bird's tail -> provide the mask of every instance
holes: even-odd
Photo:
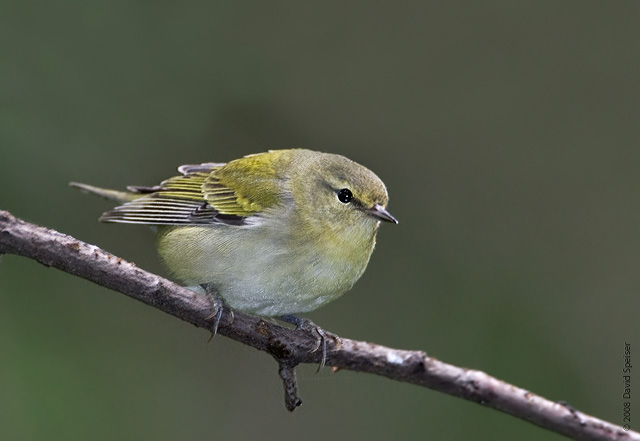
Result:
[[[102,197],[106,199],[115,201],[121,203],[129,202],[141,197],[141,195],[137,193],[124,191],[120,191],[101,188],[81,183],[74,182],[70,182],[69,186],[77,188],[86,193],[94,194]]]

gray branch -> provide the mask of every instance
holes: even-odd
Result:
[[[486,407],[502,411],[545,428],[578,440],[640,440],[640,434],[580,412],[565,404],[550,401],[533,393],[496,379],[480,371],[457,367],[427,356],[425,352],[394,349],[370,343],[343,338],[340,349],[329,339],[326,364],[338,369],[372,373],[392,379],[425,387],[478,403]],[[202,328],[211,329],[211,300],[158,276],[138,268],[134,265],[97,247],[78,240],[70,236],[17,219],[8,212],[0,210],[0,254],[14,254],[33,259],[49,267],[54,267],[124,294]],[[286,328],[262,319],[235,311],[233,316],[225,313],[219,327],[220,334],[269,354],[279,363],[279,374],[284,384],[286,408],[293,410],[302,403],[297,394],[295,367],[302,363],[320,363],[321,351],[313,351],[316,341],[310,333]]]

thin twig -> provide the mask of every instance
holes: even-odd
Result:
[[[297,381],[296,377],[295,366],[283,360],[279,360],[279,375],[283,382],[285,401],[285,405],[288,410],[293,411],[302,404],[302,401],[297,394]]]
[[[582,413],[564,404],[550,401],[525,390],[501,381],[482,372],[453,366],[427,356],[424,352],[399,350],[370,343],[342,338],[341,349],[329,341],[326,364],[340,369],[372,373],[396,380],[422,386],[475,402],[513,415],[542,427],[579,440],[640,440],[640,434]],[[211,300],[158,276],[140,269],[133,264],[70,236],[17,219],[6,211],[0,211],[0,253],[21,255],[120,292],[202,328],[211,329]],[[301,363],[319,363],[322,351],[313,351],[317,339],[308,332],[292,330],[237,311],[232,321],[230,314],[225,314],[220,323],[219,333],[269,354],[277,360],[285,391],[285,404],[289,410],[295,409],[301,402],[298,396],[294,368]]]

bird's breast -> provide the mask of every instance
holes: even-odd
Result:
[[[282,228],[271,228],[268,224],[246,228],[234,226],[192,227],[176,227],[161,232],[158,241],[158,249],[166,265],[173,274],[188,285],[210,284],[215,286],[231,307],[247,312],[267,316],[302,313],[313,310],[339,297],[351,288],[365,270],[375,243],[375,231],[367,235],[354,233],[343,236],[293,233]]]

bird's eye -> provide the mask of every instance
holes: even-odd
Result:
[[[337,192],[337,196],[340,202],[344,203],[348,203],[352,200],[353,196],[352,192],[349,189],[345,188],[343,189],[342,189]]]

